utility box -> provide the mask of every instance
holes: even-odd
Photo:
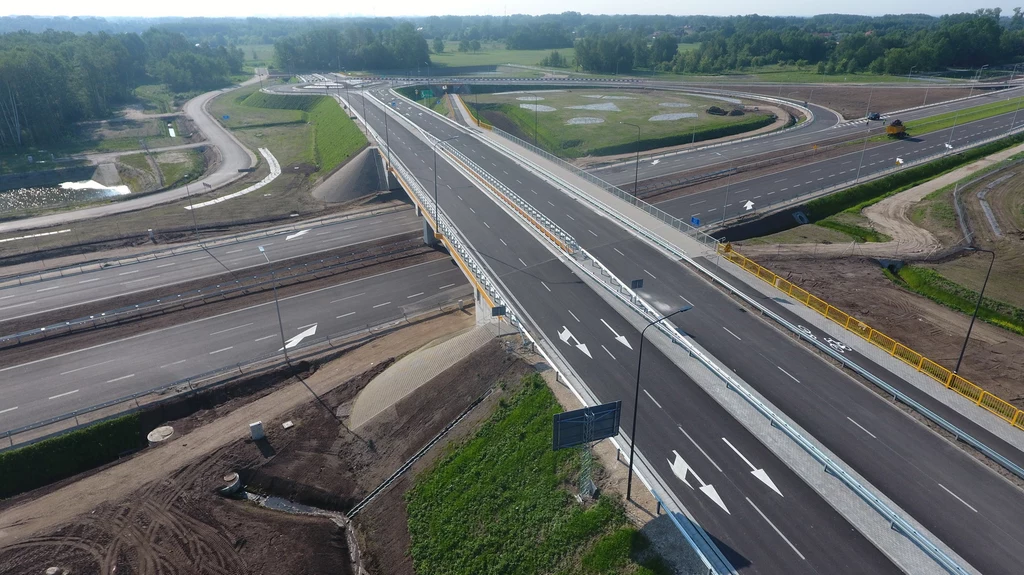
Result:
[[[265,438],[265,434],[262,422],[260,421],[249,424],[250,430],[251,438],[256,441],[261,440]]]

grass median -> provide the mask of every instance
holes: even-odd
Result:
[[[525,377],[523,389],[507,402],[503,400],[495,414],[472,439],[459,447],[418,478],[415,488],[407,494],[411,552],[416,572],[438,574],[504,573],[509,575],[610,573],[654,575],[670,572],[658,557],[635,558],[651,555],[646,537],[628,525],[621,504],[617,499],[604,495],[585,505],[578,504],[569,488],[576,478],[579,461],[578,450],[552,451],[552,416],[562,410],[540,376],[534,373]]]

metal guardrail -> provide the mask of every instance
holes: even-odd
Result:
[[[443,142],[439,145],[443,151],[453,156],[455,160],[479,177],[498,194],[499,198],[515,210],[535,228],[549,238],[564,252],[571,254],[581,248],[573,236],[566,232],[546,216],[492,175],[470,159],[464,154],[448,144]]]
[[[185,306],[200,299],[205,303],[207,298],[227,296],[273,283],[279,283],[308,274],[314,274],[368,261],[380,262],[381,258],[400,253],[401,249],[371,256],[347,260],[342,259],[346,256],[339,255],[332,258],[322,259],[284,268],[277,268],[272,272],[258,274],[168,296],[97,313],[86,317],[78,318],[12,334],[0,336],[0,348],[11,347],[25,343],[26,340],[35,341],[59,335],[65,335],[80,329],[87,329],[116,323],[133,315],[162,312],[178,306]],[[310,270],[310,265],[323,264],[332,260],[340,262]],[[294,268],[302,270],[290,275],[280,275],[284,272],[291,272]],[[253,280],[256,282],[243,285],[244,280]],[[156,286],[150,289],[160,289]]]
[[[308,221],[292,223],[285,227],[237,235],[226,238],[217,238],[192,245],[150,251],[127,257],[99,260],[78,264],[45,269],[40,271],[0,277],[0,290],[16,287],[12,282],[17,281],[17,286],[35,283],[49,279],[62,278],[116,266],[120,267],[192,253],[215,247],[240,243],[296,231],[298,228],[307,227],[313,228],[324,227],[408,209],[408,206],[396,206],[388,208],[375,209],[337,217],[325,222],[322,216],[317,223]]]
[[[0,432],[0,436],[7,440],[8,445],[0,448],[0,452],[37,441],[144,408],[156,405],[185,392],[192,393],[220,385],[228,377],[252,376],[259,371],[278,367],[284,363],[284,354],[279,351],[258,355],[246,362],[235,364],[165,384],[52,417],[27,425]],[[422,309],[417,313],[404,312],[381,322],[356,329],[322,336],[304,339],[300,347],[294,349],[307,351],[303,356],[293,351],[288,354],[293,362],[320,352],[315,349],[325,344],[335,348],[334,340],[345,340],[336,345],[346,345],[358,340],[353,338],[362,334],[362,338],[374,337],[425,314],[435,312],[435,305]],[[74,419],[74,425],[46,433],[38,433],[23,441],[15,442],[16,436],[33,432],[65,422]],[[462,301],[449,299],[437,304],[436,311],[444,313],[460,308]],[[123,406],[94,419],[80,421],[93,414],[119,405]],[[153,401],[139,401],[153,395],[162,396]],[[247,367],[253,370],[246,372]]]
[[[838,309],[732,249],[728,243],[719,250],[723,256],[758,278],[797,300],[836,324],[853,333],[960,395],[1018,429],[1024,430],[1024,412],[1008,402],[994,395],[945,367],[876,330],[860,320]]]

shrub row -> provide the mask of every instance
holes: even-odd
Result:
[[[814,223],[848,209],[861,209],[905,189],[920,184],[961,166],[1024,141],[1024,135],[1018,134],[959,153],[934,160],[923,165],[912,168],[820,198],[808,202],[805,206],[809,220]]]
[[[116,460],[120,454],[140,447],[143,441],[138,416],[133,414],[110,420],[21,448],[0,453],[0,498],[6,498],[51,483]]]
[[[945,306],[969,315],[973,314],[977,301],[978,293],[945,278],[932,269],[910,266],[905,266],[898,273],[898,280],[913,291]],[[989,323],[1024,336],[1024,309],[986,297],[982,299],[982,304],[978,312],[978,318]]]

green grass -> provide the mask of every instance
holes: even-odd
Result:
[[[432,65],[438,67],[488,66],[493,65],[514,64],[532,66],[538,66],[541,60],[550,54],[554,50],[507,50],[501,43],[483,43],[481,52],[458,52],[458,42],[445,42],[445,52],[438,54],[432,53],[430,57]],[[556,50],[571,62],[574,58],[575,53],[573,48],[564,48]],[[426,73],[425,66],[422,73]]]
[[[508,575],[529,575],[551,573],[666,573],[660,562],[652,561],[644,569],[632,562],[630,555],[645,548],[648,543],[627,527],[621,503],[605,495],[589,506],[580,506],[565,487],[577,478],[578,450],[551,451],[551,420],[561,409],[539,374],[524,377],[524,388],[502,405],[476,435],[419,477],[414,488],[407,495],[411,553],[416,573],[457,574],[502,573]]]
[[[286,98],[287,96],[266,94],[259,91],[259,85],[254,85],[234,91],[224,96],[218,96],[209,105],[210,112],[226,127],[230,129],[304,123],[306,119],[301,109],[282,109],[269,104],[275,103],[275,98]],[[298,97],[311,101],[300,105],[309,106],[313,104],[312,98]],[[269,105],[263,106],[264,101]],[[228,116],[227,121],[222,117]]]
[[[728,110],[735,106],[725,102],[685,94],[597,89],[562,91],[535,91],[531,93],[488,94],[482,93],[462,98],[471,109],[478,107],[485,120],[491,114],[503,115],[516,125],[521,133],[532,139],[536,120],[538,144],[553,153],[565,157],[599,156],[633,152],[636,148],[637,129],[624,123],[640,125],[640,149],[647,150],[704,140],[757,129],[774,121],[769,115],[750,111],[742,116],[717,116],[706,113],[708,106],[715,105]],[[677,112],[698,114],[696,118],[651,122],[651,116]],[[569,106],[614,104],[620,111],[574,109]],[[567,124],[572,118],[595,117],[604,121],[597,124]],[[554,107],[556,111],[540,112],[522,108],[520,104],[533,104]],[[611,94],[632,99],[606,99],[593,97]],[[532,96],[544,98],[538,102],[522,101],[517,99]],[[664,107],[661,103],[679,104],[685,107]]]
[[[253,44],[251,45],[239,45],[238,48],[242,50],[244,55],[244,65],[251,67],[257,66],[261,67],[269,65],[273,61],[275,54],[273,44]]]
[[[157,154],[155,158],[163,176],[165,188],[172,188],[182,185],[187,181],[192,181],[202,176],[205,171],[205,160],[203,154],[193,149],[174,151]],[[167,161],[170,157],[179,161]]]
[[[364,147],[368,143],[359,127],[353,122],[334,99],[321,96],[311,97],[295,97],[301,99],[314,99],[318,102],[309,109],[308,117],[313,126],[313,146],[316,163],[321,173],[328,173]]]
[[[891,279],[913,291],[947,307],[968,315],[973,313],[977,301],[978,293],[949,280],[933,270],[916,266],[904,266],[896,276],[890,273],[885,274]],[[985,297],[977,315],[979,319],[1020,335],[1024,335],[1024,309]]]
[[[842,233],[852,237],[857,241],[862,243],[869,242],[886,242],[891,240],[891,237],[869,228],[854,224],[838,221],[833,217],[817,222],[816,225]]]
[[[748,73],[759,81],[785,83],[883,83],[906,82],[907,78],[903,76],[881,75],[867,73],[826,75],[816,73],[816,66],[809,65],[802,70],[798,70],[793,66],[780,67],[776,65],[753,70]],[[916,78],[911,78],[910,83],[920,83]]]
[[[917,136],[952,127],[954,123],[958,125],[1016,111],[1024,101],[1024,96],[987,104],[966,109],[959,112],[951,112],[906,122],[907,132],[913,136]]]
[[[184,102],[193,97],[200,94],[201,92],[176,93],[172,92],[163,84],[158,84],[154,85],[146,85],[138,86],[134,91],[135,96],[143,103],[147,113],[166,113],[179,111]]]

